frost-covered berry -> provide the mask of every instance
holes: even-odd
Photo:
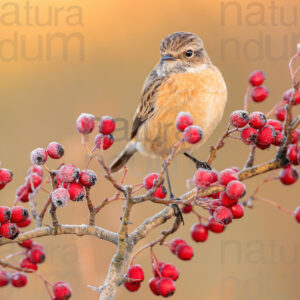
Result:
[[[96,148],[106,150],[110,148],[114,142],[114,138],[113,135],[104,135],[100,133],[95,137],[94,142]]]
[[[67,189],[63,188],[58,188],[54,190],[51,195],[52,195],[52,201],[54,205],[58,207],[62,207],[66,206],[68,202],[70,199],[70,195]]]
[[[156,190],[153,195],[153,197],[160,198],[160,199],[164,199],[167,195],[167,189],[162,185],[160,185]]]
[[[252,112],[249,117],[249,124],[252,128],[259,129],[265,126],[267,122],[267,119],[264,113],[260,112]]]
[[[195,125],[191,125],[191,126],[186,127],[184,131],[183,132],[183,138],[187,143],[191,144],[195,144],[201,141],[201,140],[203,136],[203,132],[201,128],[200,127]]]
[[[28,259],[33,263],[35,264],[39,264],[44,262],[46,257],[44,250],[40,248],[36,247],[32,247],[32,248],[27,254]]]
[[[26,269],[37,271],[38,267],[37,264],[32,263],[29,259],[30,258],[25,257],[20,263],[20,267]]]
[[[246,187],[241,181],[235,180],[233,181],[232,181],[226,186],[226,190],[225,190],[227,195],[231,198],[235,199],[239,199],[243,197],[246,192]]]
[[[28,175],[29,175],[33,173],[37,173],[42,179],[44,173],[43,168],[42,166],[37,165],[33,165],[28,169],[27,174]]]
[[[231,212],[228,208],[221,206],[220,206],[215,209],[213,216],[216,221],[224,225],[230,224],[232,221],[233,216]]]
[[[25,182],[27,186],[30,191],[37,189],[41,184],[42,183],[42,179],[39,174],[35,173],[31,173],[33,174],[28,175],[26,178]]]
[[[27,283],[27,275],[25,273],[21,272],[16,272],[12,274],[11,279],[11,284],[15,287],[19,288],[24,287]]]
[[[219,174],[218,178],[219,182],[223,185],[227,185],[230,181],[239,179],[237,174],[233,169],[229,168],[228,169],[222,170]]]
[[[3,270],[0,270],[0,287],[3,287],[9,284],[11,279],[11,277],[9,273]]]
[[[74,201],[79,202],[77,201],[82,201],[85,196],[86,195],[85,190],[81,184],[77,183],[72,183],[70,184],[69,184],[67,189],[69,193],[70,197],[71,200]]]
[[[40,165],[44,165],[47,160],[47,153],[45,149],[41,148],[37,148],[31,152],[31,161],[33,164]]]
[[[0,223],[4,223],[10,221],[11,215],[11,211],[9,207],[5,206],[0,206]]]
[[[222,224],[218,222],[212,217],[209,220],[208,225],[208,229],[213,232],[216,233],[221,233],[225,230],[225,226]]]
[[[260,102],[264,101],[267,97],[269,92],[267,88],[263,86],[256,86],[258,87],[254,87],[251,92],[251,97],[254,102]]]
[[[141,287],[141,283],[139,282],[130,282],[128,281],[124,283],[125,288],[129,291],[131,292],[135,292]]]
[[[192,125],[193,125],[193,120],[192,115],[188,112],[180,112],[177,117],[175,123],[176,129],[182,132],[188,127]]]
[[[62,281],[58,281],[58,282],[54,284],[53,289],[53,293],[55,297],[56,300],[65,300],[69,299],[72,295],[72,289],[70,285],[66,282]]]
[[[177,257],[181,259],[182,260],[191,260],[194,254],[193,252],[193,248],[190,246],[186,244],[181,244],[176,247],[176,253]]]
[[[185,214],[189,213],[193,210],[193,206],[190,204],[186,204],[188,205],[183,205],[182,209],[182,213],[186,213]]]
[[[16,224],[19,228],[23,228],[29,226],[31,223],[31,219],[28,217],[27,219],[21,222],[19,222]]]
[[[1,168],[0,171],[0,184],[4,184],[5,185],[10,182],[11,182],[13,178],[13,174],[12,171],[7,169]]]
[[[9,222],[1,224],[0,231],[0,236],[2,236],[8,239],[14,239],[19,235],[19,231],[16,225],[17,224],[10,223]]]
[[[148,285],[149,283],[149,286],[151,290],[154,295],[159,295],[159,294],[156,287],[157,282],[160,280],[160,277],[154,277],[150,279]]]
[[[243,217],[244,215],[244,209],[243,205],[242,205],[239,203],[236,204],[230,207],[229,208],[232,214],[234,219],[238,219]]]
[[[220,199],[221,205],[227,207],[231,207],[231,206],[236,204],[238,201],[238,199],[234,199],[229,197],[226,193],[227,192],[222,192],[220,195]]]
[[[279,108],[278,108],[275,113],[276,117],[279,121],[284,121],[286,117],[286,109],[283,107]]]
[[[207,226],[204,225],[200,223],[196,224],[194,224],[191,229],[191,235],[193,240],[197,242],[205,242],[207,240],[208,236],[208,231]]]
[[[151,173],[147,175],[146,175],[143,180],[143,186],[148,190],[149,190],[153,187],[154,183],[154,181],[158,179],[159,175],[159,173]]]
[[[296,129],[298,130],[294,130],[292,133],[291,139],[291,143],[294,144],[298,143],[300,140],[300,130]]]
[[[24,202],[24,203],[29,201],[29,196],[31,192],[31,188],[27,185],[23,185],[19,187],[16,192],[16,196],[18,201]]]
[[[292,89],[290,89],[286,91],[283,95],[283,99],[288,103],[293,97],[294,90]],[[296,105],[300,103],[300,92],[299,90],[295,93],[294,104]]]
[[[127,271],[127,278],[131,280],[128,281],[137,283],[139,282],[142,282],[144,279],[144,272],[141,266],[137,264],[129,267]]]
[[[59,176],[63,183],[71,183],[78,180],[80,176],[80,171],[76,166],[69,164],[62,166],[59,172]]]
[[[99,122],[98,129],[99,133],[101,133],[105,135],[109,135],[110,134],[115,130],[115,126],[116,126],[114,118],[113,118],[109,116],[103,116]]]
[[[156,286],[157,291],[159,294],[160,295],[164,297],[168,297],[173,295],[175,291],[175,285],[174,281],[170,278],[166,277],[162,277],[157,281]]]
[[[296,168],[291,165],[289,165],[280,170],[279,177],[279,178],[282,183],[286,185],[290,185],[295,183],[298,180],[299,174]]]
[[[17,223],[25,221],[29,216],[28,210],[26,208],[19,206],[15,206],[11,208],[11,217],[10,221],[13,223]]]
[[[254,71],[250,74],[249,79],[249,83],[253,86],[259,86],[263,84],[261,83],[263,83],[265,79],[265,75],[263,71],[259,70],[255,71]]]
[[[277,146],[281,146],[285,138],[284,137],[284,136],[281,131],[275,130],[275,141],[274,139],[273,145]]]
[[[275,131],[273,127],[269,125],[267,125],[265,126],[259,130],[257,137],[257,143],[261,144],[262,145],[268,146],[272,144],[275,140],[276,135]]]
[[[160,273],[162,277],[168,277],[175,281],[178,279],[179,275],[179,273],[177,269],[174,265],[165,263],[167,264],[163,264],[163,265],[160,269]]]
[[[186,241],[181,238],[176,238],[172,240],[170,244],[170,249],[173,254],[176,254],[176,250],[179,245],[183,244],[187,244]]]
[[[19,245],[19,246],[27,249],[31,249],[33,245],[33,241],[32,239],[29,239],[25,240],[17,245]]]
[[[247,145],[249,145],[251,143],[257,142],[256,141],[258,133],[257,130],[251,127],[245,127],[241,132],[241,138],[243,142]]]
[[[86,187],[90,187],[96,184],[97,182],[97,176],[95,172],[89,169],[86,169],[81,171],[79,179],[80,184]]]
[[[237,128],[241,128],[247,125],[249,121],[249,116],[247,112],[242,110],[239,110],[232,112],[230,116],[230,122],[233,126]]]
[[[297,165],[299,164],[298,161],[297,157],[299,152],[300,154],[300,145],[289,145],[288,147],[287,156],[288,160],[289,158],[290,163],[292,163],[293,165]]]
[[[267,122],[266,126],[267,125],[271,126],[275,129],[274,130],[282,131],[282,126],[281,122],[277,121],[278,120],[268,119]]]
[[[207,187],[214,182],[215,182],[214,176],[211,171],[203,168],[199,168],[196,172],[193,177],[193,181],[195,185],[199,188],[202,188]]]
[[[56,142],[51,142],[47,147],[46,151],[49,156],[54,159],[60,159],[64,154],[64,147],[60,144]]]
[[[95,118],[92,114],[82,113],[78,118],[76,121],[76,128],[79,133],[84,134],[88,134],[92,132],[94,128],[95,124]]]

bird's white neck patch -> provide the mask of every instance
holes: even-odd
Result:
[[[186,71],[188,73],[198,73],[208,68],[208,65],[206,64],[202,64],[202,65],[195,67],[191,68],[187,68]]]

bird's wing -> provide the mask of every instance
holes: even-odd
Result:
[[[152,71],[149,76],[146,80],[143,89],[140,99],[140,102],[137,110],[134,116],[131,134],[131,140],[135,137],[138,131],[141,126],[147,119],[151,118],[154,112],[155,106],[156,101],[159,93],[160,88],[166,77],[158,77],[156,71]]]

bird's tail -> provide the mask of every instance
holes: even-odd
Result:
[[[116,172],[122,168],[128,161],[136,151],[137,151],[135,142],[132,141],[128,143],[125,148],[111,165],[110,168],[112,173]]]

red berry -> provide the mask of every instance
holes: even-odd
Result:
[[[125,282],[124,285],[128,291],[133,292],[135,292],[140,288],[141,284],[140,282]]]
[[[99,123],[98,127],[99,133],[101,133],[105,135],[108,135],[112,133],[115,129],[115,122],[114,118],[113,118],[109,116],[106,116],[102,117]]]
[[[10,222],[2,224],[1,223],[0,232],[0,236],[2,236],[8,239],[14,239],[19,235],[19,231],[16,225],[17,224],[9,223]]]
[[[37,148],[31,152],[31,160],[33,164],[42,165],[47,161],[47,153],[45,149],[41,148]]]
[[[37,189],[41,184],[42,183],[42,179],[39,174],[35,173],[31,173],[33,174],[28,175],[26,178],[25,182],[27,186],[30,191]]]
[[[186,127],[184,131],[183,132],[183,138],[187,143],[191,144],[195,144],[201,141],[203,134],[202,129],[198,126],[193,125]]]
[[[182,209],[182,213],[186,213],[185,214],[189,213],[193,210],[193,206],[190,204],[186,204],[188,205],[183,205]]]
[[[7,184],[0,184],[0,190],[2,190],[6,185]]]
[[[251,97],[254,102],[260,102],[264,101],[267,97],[269,92],[267,88],[263,86],[256,86],[258,87],[254,87],[251,92]]]
[[[230,168],[231,169],[226,169],[220,172],[219,175],[219,179],[218,177],[219,182],[223,185],[227,185],[229,182],[233,180],[237,180],[238,178],[237,174],[234,170]]]
[[[298,223],[300,223],[300,206],[299,206],[295,209],[294,214],[295,218]]]
[[[247,145],[249,145],[251,143],[256,142],[257,137],[258,133],[257,130],[251,127],[245,127],[241,132],[241,138],[243,142]]]
[[[47,147],[46,151],[49,156],[54,159],[60,159],[64,154],[64,149],[62,145],[56,142],[51,142]]]
[[[273,143],[273,145],[277,146],[281,146],[284,140],[284,136],[281,131],[275,130],[275,139]]]
[[[276,135],[273,127],[269,125],[267,125],[265,126],[259,130],[257,137],[257,143],[261,144],[262,145],[268,146],[272,144],[275,140]]]
[[[196,224],[194,224],[191,229],[191,235],[193,240],[197,242],[205,242],[207,240],[208,236],[208,231],[207,226],[204,225],[200,223]]]
[[[286,117],[286,109],[283,107],[279,108],[278,108],[275,113],[276,117],[279,121],[284,121]]]
[[[221,206],[221,202],[218,200],[213,200],[215,201],[211,201],[209,207],[209,212],[212,216],[213,214],[215,209],[219,206]]]
[[[234,219],[238,219],[243,217],[244,213],[244,209],[243,205],[242,205],[239,203],[236,204],[230,207],[229,208],[232,214]]]
[[[194,254],[193,253],[193,248],[190,246],[186,244],[181,244],[176,247],[176,253],[177,257],[183,260],[191,260]]]
[[[180,112],[177,117],[175,123],[176,129],[182,132],[188,127],[192,125],[193,125],[193,120],[192,115],[188,112]]]
[[[46,257],[45,254],[44,250],[39,248],[40,247],[32,247],[30,251],[27,254],[28,259],[33,263],[35,264],[39,264],[44,262]]]
[[[81,184],[77,183],[72,183],[70,184],[69,184],[67,189],[69,193],[71,201],[82,201],[85,196],[86,195],[85,190]]]
[[[28,218],[27,219],[21,222],[18,222],[16,225],[20,228],[26,227],[30,225],[31,224],[31,220],[32,219]]]
[[[294,105],[296,105],[300,104],[300,91],[298,90],[295,95],[294,101]]]
[[[67,283],[63,281],[58,281],[58,282],[54,284],[53,288],[53,292],[56,300],[65,300],[69,299],[72,295],[72,290],[71,286]]]
[[[161,267],[160,272],[162,277],[168,277],[175,281],[178,279],[179,275],[179,273],[177,269],[174,265],[170,264],[165,264]]]
[[[19,206],[13,206],[11,210],[11,221],[12,223],[16,223],[25,221],[28,217],[29,216],[28,211],[26,208]]]
[[[58,207],[62,207],[66,206],[68,202],[70,199],[70,195],[67,189],[63,188],[58,188],[54,190],[51,195],[52,197],[52,201],[54,205]]]
[[[262,150],[268,149],[270,146],[271,145],[260,144],[262,143],[256,142],[256,147]]]
[[[0,223],[4,223],[10,221],[11,215],[11,211],[9,207],[5,206],[0,206]]]
[[[129,282],[134,283],[139,283],[143,281],[144,279],[144,273],[142,267],[139,265],[133,265],[129,267],[127,271],[127,278],[130,279]]]
[[[80,176],[80,171],[76,166],[69,164],[65,165],[63,165],[60,170],[59,175],[59,176],[62,181],[63,182],[67,183],[71,183],[78,180]]]
[[[155,277],[160,277],[161,275],[160,271],[161,269],[165,264],[164,262],[155,262],[157,263],[153,263],[152,268],[153,266],[153,272]]]
[[[259,86],[263,83],[265,79],[265,75],[263,71],[259,70],[255,71],[254,71],[250,74],[249,79],[249,83],[253,86]]]
[[[97,176],[95,172],[89,169],[85,169],[87,170],[82,170],[80,174],[79,181],[81,185],[88,187],[90,187],[96,184],[97,180]]]
[[[297,180],[299,176],[297,169],[291,165],[288,165],[281,170],[279,174],[279,178],[282,183],[286,185],[290,185],[295,183]]]
[[[149,190],[153,187],[154,183],[155,180],[159,177],[159,173],[151,173],[147,175],[146,175],[143,180],[143,186],[148,190]]]
[[[88,134],[92,132],[94,128],[95,124],[95,118],[92,114],[82,113],[78,118],[76,121],[76,127],[78,132],[82,134]]]
[[[12,274],[11,279],[11,284],[15,287],[19,288],[24,287],[27,283],[27,275],[25,273],[21,272],[16,272]]]
[[[20,266],[21,268],[34,270],[37,271],[38,267],[38,266],[30,261],[29,258],[25,258],[21,261]]]
[[[267,122],[266,126],[267,125],[271,126],[275,129],[274,130],[282,131],[282,125],[279,121],[271,119],[268,119]]]
[[[179,245],[184,244],[186,244],[186,241],[180,238],[176,238],[172,240],[170,244],[170,249],[174,255],[175,253],[176,255],[176,249]]]
[[[249,116],[247,112],[242,110],[239,110],[232,112],[230,116],[230,121],[233,126],[237,128],[241,128],[247,125],[249,121]]]
[[[298,143],[299,140],[300,142],[300,130],[297,129],[293,131],[291,139],[291,143],[294,144]]]
[[[19,201],[24,202],[24,203],[29,201],[29,196],[31,192],[31,189],[27,186],[29,185],[23,185],[21,186],[17,189],[16,196]]]
[[[166,197],[167,193],[167,192],[166,188],[162,185],[160,185],[154,193],[153,196],[154,197],[158,198],[163,199]]]
[[[259,129],[265,126],[267,122],[266,115],[261,112],[252,112],[249,117],[249,124],[252,128]]]
[[[41,179],[43,176],[43,167],[38,165],[33,165],[28,169],[27,174],[28,175],[29,175],[33,173],[38,173],[36,174],[40,175]]]
[[[103,150],[106,150],[110,148],[114,142],[114,138],[113,135],[109,134],[109,135],[98,134],[95,138],[94,141],[96,148],[101,149],[101,146]]]
[[[239,199],[243,197],[246,192],[246,186],[241,182],[237,180],[233,181],[232,181],[227,185],[226,190],[227,195],[231,198],[235,199]]]
[[[238,201],[238,199],[234,199],[229,197],[226,193],[226,192],[223,191],[220,195],[220,199],[222,206],[228,207],[232,207],[231,206],[236,204]]]
[[[220,206],[215,209],[214,214],[213,216],[216,221],[224,225],[230,224],[232,221],[233,216],[231,212],[228,208],[221,206]]]
[[[19,243],[19,247],[20,246],[27,249],[31,249],[33,245],[33,241],[32,239],[28,239],[26,240],[25,240],[21,243]]]
[[[166,277],[162,277],[164,278],[161,278],[157,281],[156,286],[157,291],[159,294],[160,295],[164,297],[168,297],[174,294],[175,290],[175,285],[174,281],[170,278]]]
[[[7,169],[2,168],[1,170],[0,168],[0,182],[1,186],[2,184],[6,185],[7,183],[11,182],[13,178],[13,174],[12,171],[11,171]]]
[[[4,287],[4,286],[8,285],[11,279],[10,274],[7,272],[3,270],[1,271],[0,269],[0,287]]]
[[[152,278],[151,278],[149,282],[149,286],[151,290],[154,295],[159,295],[158,291],[157,290],[156,286],[157,282],[161,279],[158,277],[154,277]]]
[[[215,178],[211,171],[203,168],[199,168],[196,172],[193,177],[193,181],[194,183],[198,188],[202,188],[207,187],[214,182]]]
[[[291,90],[287,90],[284,94],[283,97],[286,102],[290,102],[288,101],[291,100],[293,96],[293,89],[289,89]],[[300,91],[298,91],[295,93],[294,104],[296,105],[300,103]]]
[[[225,230],[225,226],[222,224],[218,222],[212,217],[209,219],[208,228],[209,230],[215,233],[221,233]]]
[[[297,165],[298,165],[298,163],[299,165],[297,157],[299,152],[300,154],[300,145],[290,145],[288,146],[287,157],[292,164]]]

